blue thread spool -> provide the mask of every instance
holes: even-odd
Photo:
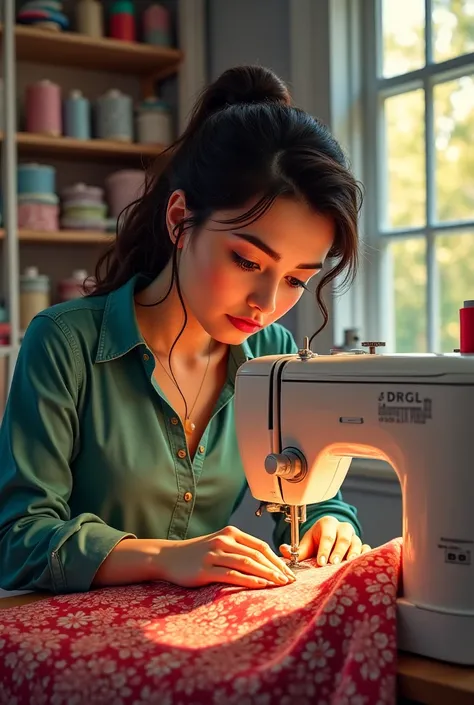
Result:
[[[98,138],[115,141],[126,142],[131,142],[133,139],[133,102],[131,96],[122,93],[118,90],[110,90],[97,100],[96,119],[96,132]]]
[[[54,167],[47,165],[32,163],[27,163],[18,165],[17,172],[18,194],[55,194],[55,181],[56,171]]]
[[[90,101],[82,95],[81,91],[77,90],[72,90],[64,103],[64,117],[65,135],[71,137],[83,140],[89,140],[91,136]]]

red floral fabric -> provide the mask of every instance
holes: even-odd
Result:
[[[115,588],[51,597],[39,602],[0,610],[0,705],[325,705],[394,705],[396,698],[396,598],[401,555],[401,539],[396,539],[348,563],[298,571],[296,583],[257,591],[216,584],[199,589],[186,589],[162,583]]]

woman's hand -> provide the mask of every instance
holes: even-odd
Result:
[[[300,561],[317,556],[317,561],[320,567],[328,563],[337,564],[345,559],[350,560],[371,550],[370,546],[361,542],[360,538],[356,535],[354,527],[349,522],[339,522],[335,517],[325,516],[320,519],[306,532],[300,543],[298,560]],[[289,546],[283,544],[279,549],[285,558],[290,558]]]
[[[234,527],[228,526],[219,531],[202,537],[179,541],[166,541],[156,558],[158,578],[183,587],[199,587],[213,583],[222,583],[251,588],[257,588],[287,584],[294,581],[294,575],[281,558],[277,556],[265,542],[249,535]]]

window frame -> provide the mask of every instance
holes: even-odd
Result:
[[[436,85],[474,72],[474,52],[433,64],[431,22],[425,23],[425,66],[401,75],[385,78],[381,76],[382,50],[382,0],[366,0],[362,5],[358,20],[364,81],[363,92],[363,111],[365,128],[362,138],[364,145],[363,169],[365,190],[364,225],[366,242],[371,246],[370,263],[365,270],[364,333],[368,337],[387,341],[387,352],[395,350],[395,322],[394,293],[389,283],[392,279],[387,245],[398,238],[421,237],[426,241],[427,290],[426,295],[427,345],[428,352],[439,352],[440,327],[438,318],[439,300],[435,239],[437,235],[474,231],[474,219],[438,223],[435,219],[435,171],[433,90]],[[418,88],[424,89],[425,119],[425,169],[426,191],[425,225],[420,227],[386,230],[383,226],[383,201],[386,191],[384,160],[384,130],[383,99]],[[425,18],[431,18],[432,0],[425,0]]]

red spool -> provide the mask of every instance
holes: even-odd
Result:
[[[118,13],[112,15],[110,19],[110,36],[113,38],[125,41],[135,41],[136,37],[135,26],[135,19],[132,14],[124,13]]]
[[[464,301],[464,307],[460,309],[460,352],[466,354],[474,354],[474,300]]]

